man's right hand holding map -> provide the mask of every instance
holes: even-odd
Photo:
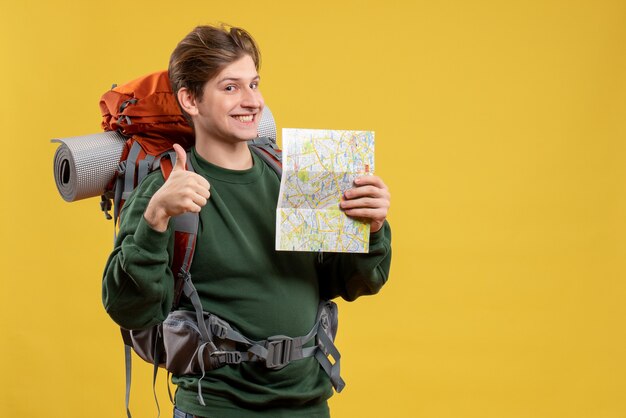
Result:
[[[344,212],[348,216],[366,221],[370,223],[370,234],[379,231],[382,227],[387,216],[388,210],[390,206],[390,193],[387,187],[380,177],[373,175],[367,175],[358,177],[354,180],[354,187],[344,192],[344,199],[340,203],[340,207]]]

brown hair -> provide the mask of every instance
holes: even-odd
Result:
[[[253,60],[257,71],[260,66],[260,52],[256,43],[250,34],[243,29],[222,24],[218,27],[210,26],[196,26],[176,47],[170,57],[168,72],[172,89],[175,96],[180,88],[187,88],[196,100],[201,100],[205,83],[217,75],[224,67],[246,55],[250,56]],[[189,117],[183,109],[183,114],[189,121]]]

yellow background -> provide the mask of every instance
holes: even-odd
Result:
[[[101,272],[111,246],[112,226],[99,211],[97,198],[68,204],[57,193],[52,176],[53,138],[99,132],[98,97],[111,86],[164,67],[175,44],[195,25],[223,21],[250,29],[263,49],[262,91],[280,127],[376,130],[376,170],[391,188],[394,259],[389,283],[378,296],[341,304],[340,345],[347,388],[330,402],[334,417],[626,418],[626,220],[626,4],[622,1],[336,1],[105,1],[3,1],[0,13],[2,163],[0,335],[0,417],[123,417],[123,351],[118,329],[102,310],[100,299]],[[155,417],[148,367],[137,363],[132,400],[136,417]],[[162,375],[158,385],[164,416],[171,416]]]

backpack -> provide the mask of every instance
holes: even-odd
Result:
[[[116,131],[128,138],[123,148],[117,173],[111,181],[102,196],[101,208],[109,219],[108,211],[114,208],[113,222],[118,222],[120,210],[128,196],[147,174],[160,168],[162,160],[175,158],[173,151],[173,144],[177,143],[187,150],[195,143],[193,130],[183,115],[171,88],[167,71],[159,71],[136,79],[120,86],[113,85],[112,89],[103,94],[99,104],[102,116],[102,128],[106,131]],[[281,169],[281,152],[275,141],[276,135],[273,117],[270,111],[266,108],[259,126],[259,138],[250,141],[250,148],[257,154],[280,175]],[[171,168],[169,163],[163,172],[168,175]]]
[[[332,301],[321,301],[315,325],[307,335],[300,337],[273,336],[261,341],[250,340],[223,320],[203,310],[189,272],[194,254],[199,218],[198,213],[186,213],[172,219],[175,240],[172,270],[175,275],[175,297],[171,313],[164,322],[146,330],[121,330],[125,346],[126,378],[126,414],[131,417],[129,406],[132,350],[144,360],[154,365],[153,390],[158,368],[163,367],[173,374],[203,374],[209,370],[228,364],[237,364],[243,361],[263,361],[268,368],[275,369],[283,367],[292,360],[314,356],[321,364],[339,393],[345,385],[339,374],[339,353],[333,343],[337,328],[337,307]],[[175,96],[172,92],[166,70],[144,76],[104,93],[100,101],[103,130],[117,132],[126,138],[115,176],[111,179],[101,197],[101,207],[108,219],[113,219],[116,226],[125,201],[137,186],[151,171],[160,170],[167,180],[177,157],[173,150],[173,143],[180,143],[186,150],[193,146],[194,140],[193,130],[182,115]],[[282,172],[281,153],[275,142],[275,124],[271,113],[266,106],[259,127],[259,137],[248,142],[250,150],[255,153],[280,176]],[[187,296],[196,312],[178,310],[182,295]],[[204,405],[199,382],[198,387],[198,401]],[[316,340],[315,346],[302,348],[310,340]],[[194,171],[189,157],[186,169]],[[234,346],[245,347],[244,351],[236,351]],[[108,212],[113,208],[113,217]]]

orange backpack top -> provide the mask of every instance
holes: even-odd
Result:
[[[193,145],[194,139],[193,131],[191,127],[183,116],[171,88],[167,71],[158,71],[136,79],[120,86],[114,86],[100,98],[100,107],[103,118],[102,126],[105,131],[117,130],[127,136],[139,136],[143,138],[152,138],[189,145]]]

